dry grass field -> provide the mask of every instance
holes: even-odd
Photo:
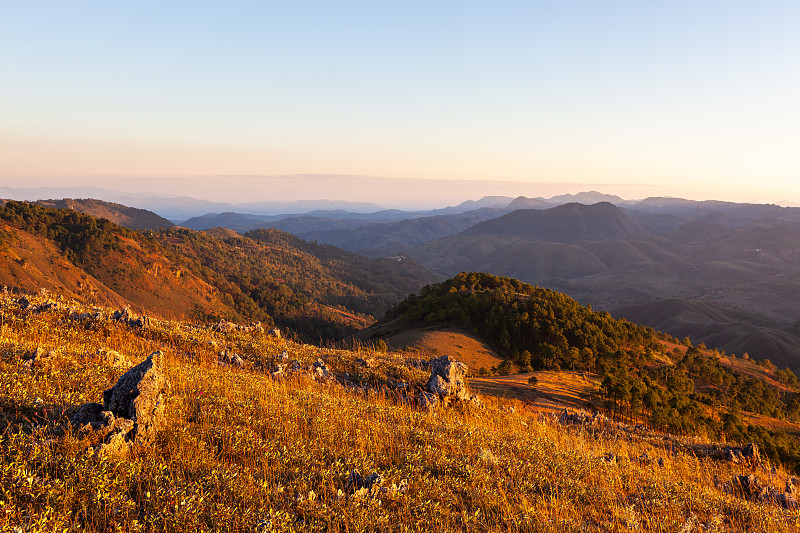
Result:
[[[106,319],[76,320],[76,314],[87,310],[65,300],[57,310],[38,312],[21,309],[13,299],[3,298],[0,307],[0,532],[122,531],[173,532],[359,531],[580,532],[784,532],[800,530],[800,512],[744,499],[715,487],[713,480],[754,473],[776,485],[786,482],[785,471],[702,459],[657,445],[658,439],[639,440],[567,427],[522,408],[521,399],[496,397],[488,385],[527,385],[526,376],[474,381],[475,390],[485,390],[482,408],[466,405],[423,412],[390,385],[402,381],[416,387],[426,381],[426,373],[405,363],[404,355],[366,351],[328,350],[267,336],[262,332],[221,332],[189,323],[153,321],[148,328],[136,329]],[[152,446],[137,449],[123,461],[92,452],[91,438],[69,430],[68,418],[83,402],[98,401],[124,371],[110,365],[102,349],[117,350],[137,362],[155,350],[162,350],[171,387],[167,405],[167,425]],[[596,383],[578,373],[538,373],[540,394],[557,404],[573,402]],[[345,387],[340,380],[317,381],[302,373],[274,381],[269,373],[283,353],[303,366],[321,358],[333,374],[354,384]],[[242,356],[242,368],[217,365],[217,352],[224,349]],[[352,483],[354,469],[366,477],[377,473],[370,488]],[[27,365],[26,357],[38,348],[53,354]]]

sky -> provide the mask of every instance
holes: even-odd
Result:
[[[546,196],[594,189],[632,199],[658,196],[762,202],[800,202],[800,1],[678,1],[364,1],[80,1],[0,0],[0,187],[101,186],[127,191],[185,195],[229,201],[338,199],[369,201],[388,207],[447,205],[485,195]]]

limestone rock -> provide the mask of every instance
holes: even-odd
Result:
[[[163,354],[159,351],[152,354],[145,360],[123,374],[114,386],[104,392],[103,404],[89,403],[82,405],[71,419],[72,425],[81,432],[93,432],[100,442],[97,452],[124,459],[133,445],[148,445],[153,441],[157,432],[165,427],[165,397],[169,388],[169,383],[163,371]]]
[[[417,396],[417,402],[420,408],[426,411],[430,411],[439,405],[439,396],[428,392],[420,391]]]
[[[443,403],[448,404],[457,400],[469,400],[470,396],[467,387],[467,381],[466,376],[469,368],[466,365],[447,356],[444,356],[430,361],[431,375],[426,386],[427,391],[433,394],[437,394]]]

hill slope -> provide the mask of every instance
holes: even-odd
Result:
[[[624,212],[609,204],[593,206],[565,205],[555,209],[519,211],[472,226],[459,234],[424,243],[407,253],[427,268],[448,277],[462,271],[480,271],[512,277],[566,293],[580,301],[622,316],[632,307],[670,299],[706,302],[710,305],[730,309],[740,317],[738,325],[730,320],[712,321],[704,317],[693,331],[695,342],[711,342],[729,351],[746,349],[754,357],[772,359],[800,371],[800,339],[791,328],[800,318],[800,226],[790,220],[796,213],[773,206],[723,206],[726,211],[714,212],[705,203],[698,214],[688,209],[680,214],[633,211]],[[643,319],[649,324],[658,324],[673,335],[684,337],[689,330],[675,322],[654,322]],[[764,213],[778,213],[782,218],[749,218]]]
[[[482,273],[462,273],[449,280],[425,287],[418,296],[411,296],[393,308],[384,320],[363,333],[384,336],[387,328],[401,332],[403,327],[459,327],[476,335],[508,360],[496,368],[499,373],[510,373],[513,369],[582,370],[598,374],[602,383],[598,393],[612,412],[624,416],[642,416],[654,426],[672,431],[702,431],[718,435],[724,424],[737,419],[736,413],[742,409],[768,416],[800,416],[800,408],[795,389],[777,391],[773,382],[736,372],[732,366],[723,364],[718,353],[704,353],[693,345],[681,350],[672,349],[676,340],[650,329],[582,306],[566,295],[510,279]],[[723,406],[728,414],[715,416],[707,414]],[[785,370],[785,378],[797,386],[797,377]]]
[[[650,233],[635,220],[610,203],[603,202],[591,205],[571,203],[545,210],[523,209],[477,224],[464,231],[462,235],[490,235],[518,237],[537,242],[554,242],[570,244],[580,241],[603,241],[644,236]]]
[[[428,376],[396,355],[322,349],[252,332],[221,332],[191,324],[155,321],[148,328],[134,329],[103,318],[87,324],[65,312],[32,312],[3,297],[0,303],[6,321],[0,345],[0,432],[0,462],[4,469],[0,529],[34,531],[140,531],[188,533],[198,531],[414,531],[557,532],[797,531],[797,511],[782,509],[773,498],[761,502],[745,493],[736,476],[754,473],[782,496],[788,473],[780,466],[767,475],[760,465],[698,458],[696,440],[676,438],[589,417],[594,422],[572,423],[523,409],[523,404],[485,396],[483,408],[461,407],[426,413],[403,399],[402,389],[386,389],[394,379],[418,388]],[[138,362],[157,349],[163,351],[163,372],[172,384],[164,403],[165,422],[153,442],[121,460],[93,450],[102,437],[101,431],[71,431],[69,419],[82,403],[100,401],[126,369],[118,360]],[[323,363],[329,379],[316,381],[305,370],[274,380],[270,372],[283,353],[300,368]],[[219,347],[242,356],[242,367],[217,365]],[[374,369],[360,366],[360,357],[374,359]],[[346,380],[345,375],[357,378],[367,389]],[[30,353],[46,354],[34,360],[26,359]],[[724,445],[708,444],[711,449],[725,450]]]
[[[120,204],[93,199],[62,199],[60,200],[38,200],[38,205],[59,209],[71,209],[98,218],[104,218],[122,227],[138,230],[156,230],[162,228],[172,227],[174,223],[148,210],[125,206]]]
[[[66,209],[59,210],[21,202],[10,202],[0,209],[0,218],[8,229],[3,243],[6,261],[5,268],[0,270],[0,283],[36,292],[41,287],[62,290],[88,301],[126,303],[140,312],[147,311],[163,317],[189,317],[197,319],[244,318],[275,323],[312,338],[340,336],[371,323],[371,315],[382,314],[390,305],[431,280],[429,274],[413,261],[403,258],[372,260],[330,247],[310,244],[282,232],[261,230],[246,237],[228,231],[200,233],[180,228],[171,228],[145,234],[120,227],[107,221]],[[50,263],[70,266],[57,272],[41,269]],[[27,243],[27,253],[20,249],[20,242]],[[28,261],[32,268],[20,268]]]

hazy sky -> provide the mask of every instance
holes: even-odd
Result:
[[[395,199],[418,196],[450,203],[485,194],[542,196],[597,188],[632,199],[655,195],[759,201],[800,200],[800,1],[679,1],[425,2],[341,1],[76,1],[0,0],[0,186],[101,185],[130,190],[174,190],[189,195],[249,200],[343,198],[389,204]],[[335,174],[454,181],[430,188],[430,181],[391,180],[368,187],[352,185],[369,179],[336,181]],[[325,189],[292,175],[327,174]],[[279,195],[271,184],[277,179],[286,186]]]

